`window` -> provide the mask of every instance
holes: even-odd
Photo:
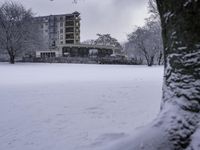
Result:
[[[60,22],[60,27],[63,27],[64,24],[62,23],[64,22]]]
[[[60,33],[63,33],[63,29],[60,29]]]
[[[51,57],[55,57],[56,56],[55,52],[51,52],[50,55]]]
[[[54,52],[43,52],[39,55],[41,55],[41,58],[45,58],[56,57],[56,53]]]
[[[60,41],[60,44],[63,44],[63,41]]]
[[[54,41],[52,41],[52,46],[56,46],[56,42]]]
[[[60,39],[63,39],[63,35],[60,35]]]

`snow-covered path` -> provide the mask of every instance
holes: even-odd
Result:
[[[136,127],[141,126],[149,122],[155,117],[159,110],[161,94],[163,67],[130,66],[110,65],[86,65],[64,64],[19,64],[11,65],[0,62],[0,150],[74,150],[93,149],[111,142],[117,139],[131,135],[134,131]]]

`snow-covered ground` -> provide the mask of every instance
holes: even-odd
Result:
[[[67,64],[18,64],[12,65],[4,63],[0,63],[0,150],[92,150],[106,145],[124,137],[130,136],[135,133],[137,127],[142,126],[150,122],[155,117],[159,110],[161,95],[163,67],[130,66],[110,65],[89,65]]]

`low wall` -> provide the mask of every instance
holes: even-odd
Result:
[[[39,63],[37,62],[46,63],[70,63],[87,64],[119,64],[134,65],[138,65],[138,63],[132,59],[131,60],[129,59],[116,58],[112,57],[100,58],[96,57],[98,58],[82,57],[62,57],[56,58],[57,57],[53,58],[23,58],[22,62],[35,62]]]

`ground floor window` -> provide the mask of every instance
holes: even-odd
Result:
[[[56,57],[56,53],[54,52],[42,52],[41,54],[41,58],[47,58]]]

